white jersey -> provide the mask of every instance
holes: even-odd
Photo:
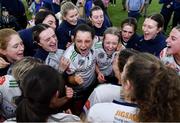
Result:
[[[86,116],[88,113],[90,108],[97,103],[110,102],[114,101],[112,100],[116,100],[120,101],[121,99],[120,95],[122,88],[121,86],[109,84],[102,84],[100,85],[94,89],[94,90],[91,94],[86,102],[84,107],[83,108],[85,112]]]
[[[14,78],[13,76],[9,75],[4,75],[6,76],[1,76],[0,79],[0,92],[1,92],[3,97],[3,101],[1,107],[1,108],[3,112],[3,114],[6,118],[10,118],[15,116],[15,112],[16,106],[14,102],[14,99],[19,96],[21,95],[21,90],[19,88],[18,84]]]
[[[78,116],[71,114],[62,113],[58,113],[53,115],[52,115],[49,117],[47,122],[80,122],[81,120]]]
[[[72,45],[66,49],[65,54],[64,52],[64,57],[70,60],[70,64],[67,70],[66,69],[67,74],[71,75],[74,74],[80,75],[83,79],[83,84],[75,86],[74,88],[73,86],[74,89],[81,90],[82,88],[85,89],[91,85],[94,81],[95,77],[95,59],[94,52],[95,51],[91,50],[88,55],[84,57],[79,54],[74,48],[75,45],[74,44]]]
[[[165,64],[170,64],[174,65],[176,72],[177,70],[178,75],[180,75],[180,65],[177,64],[173,56],[174,55],[168,55],[161,58],[161,59],[164,63]]]
[[[90,110],[87,117],[87,121],[89,122],[106,123],[104,122],[112,123],[129,122],[138,122],[138,115],[139,109],[138,109],[136,104],[132,104],[124,102],[113,101],[112,103],[99,103],[94,105]]]
[[[161,60],[164,64],[168,64],[172,65],[175,69],[177,72],[179,76],[180,74],[180,65],[178,64],[177,63],[174,58],[173,55],[171,55],[167,54],[167,48],[164,48],[161,52],[160,54],[160,58]]]
[[[66,123],[67,122],[74,122],[72,123],[76,122],[80,122],[81,120],[78,116],[71,114],[62,113],[58,113],[56,114],[50,115],[47,120],[47,122],[59,123],[60,122]],[[7,120],[3,122],[5,123],[10,123],[8,122],[12,123],[16,123],[16,118],[15,117],[13,118],[7,119]]]
[[[102,45],[102,42],[101,41],[97,42],[94,46],[94,48],[96,60],[97,65],[99,69],[103,74],[105,76],[113,75],[113,70],[112,66],[115,55],[116,57],[117,52],[115,52],[110,56],[108,56],[106,52],[105,53],[104,49]]]
[[[45,65],[46,64],[56,69],[57,70],[59,70],[59,65],[61,57],[63,56],[64,50],[59,49],[54,53],[49,53],[45,61]]]

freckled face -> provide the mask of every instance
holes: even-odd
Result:
[[[10,41],[8,43],[7,47],[5,51],[5,54],[4,54],[8,60],[8,61],[12,63],[16,61],[21,60],[24,56],[24,46],[22,41],[20,37],[18,36],[20,35],[11,35],[10,37]]]

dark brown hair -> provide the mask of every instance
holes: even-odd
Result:
[[[40,37],[39,36],[41,32],[51,27],[49,25],[40,23],[40,24],[37,25],[33,27],[33,39],[35,43],[39,43],[40,41]]]
[[[148,121],[157,122],[167,122],[180,121],[180,78],[174,70],[170,68],[165,66],[159,59],[152,55],[147,53],[140,53],[140,54],[132,56],[128,61],[125,67],[125,75],[123,76],[124,82],[128,79],[134,89],[131,93],[131,100],[136,102],[138,105],[140,109],[139,116],[139,121],[144,122],[150,122]]]
[[[157,22],[158,25],[156,26],[159,28],[163,28],[164,26],[164,19],[162,15],[158,13],[155,13],[151,15],[146,18],[149,18]]]

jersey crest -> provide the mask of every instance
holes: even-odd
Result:
[[[81,66],[86,62],[82,59],[81,58],[78,62],[78,65]]]
[[[105,57],[104,52],[103,54],[102,52],[98,54],[98,57],[101,59]]]

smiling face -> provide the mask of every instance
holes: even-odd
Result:
[[[97,28],[101,28],[103,24],[104,20],[104,18],[103,11],[101,10],[94,10],[93,12],[92,10],[92,15],[93,16],[89,17],[91,22],[92,22],[92,26],[93,25]]]
[[[89,53],[93,43],[93,41],[91,33],[86,31],[78,31],[76,34],[75,39],[74,39],[76,47],[79,52],[82,56],[87,56]]]
[[[72,25],[77,25],[78,20],[79,16],[79,13],[77,9],[75,7],[74,9],[68,10],[67,14],[63,16],[63,20],[65,20]]]
[[[116,50],[118,46],[119,38],[119,37],[113,34],[106,34],[104,38],[103,45],[104,45],[104,49],[108,55],[112,55]]]
[[[147,40],[154,39],[156,36],[161,30],[161,28],[158,28],[158,23],[152,19],[148,18],[146,18],[143,24],[142,28],[144,35],[144,39]]]
[[[44,20],[42,23],[45,24],[49,25],[51,28],[55,30],[56,28],[56,21],[54,17],[55,16],[53,16],[49,14]]]
[[[129,24],[124,24],[122,30],[121,34],[122,36],[123,41],[128,42],[129,40],[135,32],[134,31],[134,30],[133,26],[127,25]]]
[[[21,39],[18,35],[14,34],[10,36],[10,39],[7,45],[7,47],[3,52],[4,56],[5,55],[9,62],[13,63],[14,62],[20,60],[24,57],[24,47],[23,43]]]
[[[180,56],[180,31],[175,28],[174,27],[170,33],[169,37],[166,39],[167,45],[167,53],[169,54],[176,55],[174,54],[179,54]]]
[[[48,52],[56,52],[57,50],[57,38],[53,29],[51,28],[47,28],[47,29],[41,32],[39,36],[40,40],[38,44],[40,46],[45,50]]]

